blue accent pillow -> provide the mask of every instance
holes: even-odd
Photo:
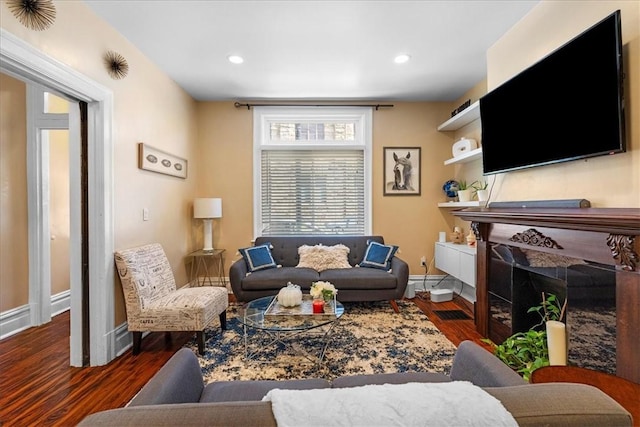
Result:
[[[366,250],[363,261],[359,263],[359,267],[377,268],[379,269],[390,270],[391,266],[391,260],[398,249],[398,246],[381,244],[376,242],[370,241]]]
[[[251,272],[277,267],[272,255],[271,250],[272,246],[269,242],[261,245],[247,248],[239,249],[239,251],[244,259],[247,266],[248,271]]]

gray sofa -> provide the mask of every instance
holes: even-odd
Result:
[[[266,393],[274,388],[287,389],[308,389],[354,387],[370,384],[399,384],[411,382],[432,382],[469,381],[480,387],[499,400],[521,426],[632,426],[632,416],[613,399],[596,388],[588,385],[563,383],[529,384],[485,349],[470,341],[463,341],[457,350],[449,377],[440,373],[416,372],[346,376],[330,381],[319,378],[299,380],[267,381],[221,381],[204,384],[198,360],[192,350],[181,348],[132,400],[127,407],[91,414],[81,422],[79,426],[109,426],[140,425],[167,426],[171,425],[210,426],[277,426],[269,401],[260,401]],[[450,408],[464,411],[466,408]]]
[[[230,266],[229,277],[232,289],[237,301],[244,302],[266,296],[274,295],[289,282],[300,285],[303,291],[308,291],[314,281],[329,281],[338,289],[337,297],[338,301],[390,301],[396,311],[398,310],[395,300],[403,297],[409,278],[408,264],[397,256],[391,259],[391,272],[375,268],[365,268],[331,269],[318,272],[310,268],[296,268],[299,262],[298,248],[302,245],[314,245],[321,244],[327,246],[343,244],[350,249],[348,260],[351,266],[358,264],[363,260],[369,240],[384,244],[383,236],[357,236],[337,235],[335,236],[282,236],[258,237],[255,242],[256,246],[269,243],[273,246],[271,252],[275,262],[283,267],[257,271],[247,275],[248,271],[246,263],[241,258]]]

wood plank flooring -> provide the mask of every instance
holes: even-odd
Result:
[[[186,333],[172,333],[168,342],[163,333],[153,333],[143,340],[141,353],[134,357],[129,350],[106,366],[98,367],[76,368],[69,366],[69,312],[57,316],[49,324],[33,328],[0,341],[0,425],[4,427],[17,426],[73,426],[89,414],[103,410],[124,406],[173,354],[193,336]],[[413,300],[427,315],[432,322],[457,346],[462,340],[470,339],[481,344],[481,336],[475,331],[473,320],[441,320],[432,310],[464,309],[470,314],[469,308],[460,297],[451,302],[431,303],[426,293],[417,295]]]

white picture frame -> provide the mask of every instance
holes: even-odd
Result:
[[[188,178],[187,177],[188,161],[185,159],[155,148],[150,146],[147,144],[140,142],[138,145],[138,167],[141,169],[173,176],[184,179]]]

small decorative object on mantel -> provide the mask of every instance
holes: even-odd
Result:
[[[123,56],[116,52],[112,51],[107,51],[104,56],[104,62],[108,72],[110,76],[114,79],[123,79],[128,74],[129,66],[126,60]]]
[[[300,305],[302,301],[302,292],[300,286],[292,283],[288,282],[286,287],[281,288],[278,294],[277,299],[279,304],[284,307],[294,307]]]
[[[463,236],[460,227],[455,226],[454,229],[453,233],[450,234],[450,241],[455,244],[461,244],[463,241]]]
[[[56,15],[56,9],[52,0],[8,0],[7,5],[13,14],[24,26],[33,30],[40,31],[47,29],[54,22]]]
[[[476,237],[473,231],[470,228],[469,233],[466,238],[468,246],[473,247],[475,247],[477,242]]]

